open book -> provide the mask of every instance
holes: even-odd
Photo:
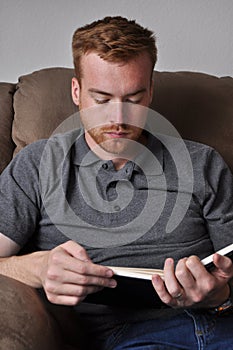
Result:
[[[160,269],[142,268],[118,267],[112,266],[108,266],[114,271],[115,275],[128,277],[135,278],[146,279],[150,280],[152,279],[152,275],[157,274],[161,276],[163,279],[163,270]],[[230,257],[233,261],[233,244],[231,244],[216,252],[217,253],[221,255]],[[214,267],[213,260],[213,255],[215,254],[211,254],[211,255],[201,260],[202,264],[209,270]]]
[[[112,289],[110,288],[105,288],[101,291],[90,295],[85,299],[85,302],[99,304],[133,308],[150,308],[167,307],[160,299],[155,291],[151,281],[153,274],[159,274],[163,279],[163,270],[147,268],[137,268],[123,267],[109,266],[115,273],[114,277],[117,281],[117,287]],[[221,255],[228,256],[233,260],[233,243],[216,252]],[[213,260],[214,253],[200,261],[209,271],[214,267]]]

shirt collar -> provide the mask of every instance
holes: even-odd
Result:
[[[75,165],[82,166],[88,166],[100,161],[102,160],[91,150],[86,142],[84,129],[79,130],[81,131],[76,140],[74,146],[73,162]]]
[[[145,175],[159,175],[163,174],[164,161],[163,146],[162,144],[157,137],[149,133],[148,134],[148,141],[146,147],[144,146],[142,151],[134,160],[135,165],[134,170],[140,172],[144,172]]]

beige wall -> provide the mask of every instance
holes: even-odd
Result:
[[[70,48],[73,31],[79,26],[103,16],[120,14],[136,20],[156,32],[159,51],[159,59],[156,69],[161,70],[186,70],[201,71],[220,76],[225,75],[233,75],[233,0],[227,0],[39,0],[0,0],[0,81],[16,81],[18,76],[41,68],[53,66],[72,66],[71,50]]]

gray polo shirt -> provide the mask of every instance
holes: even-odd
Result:
[[[31,242],[34,250],[48,250],[72,238],[85,247],[91,259],[96,263],[115,266],[129,266],[162,268],[166,257],[172,257],[176,260],[194,254],[202,258],[219,249],[233,242],[233,181],[231,173],[218,153],[208,146],[190,141],[185,141],[161,135],[149,136],[147,147],[139,148],[138,156],[133,160],[129,160],[122,169],[116,171],[111,160],[101,160],[88,148],[82,130],[76,130],[65,134],[55,136],[48,140],[42,140],[23,148],[1,175],[0,180],[0,231],[23,247]],[[77,310],[91,315],[98,315],[97,322],[101,322],[101,313],[105,324],[107,313],[112,324],[128,319],[133,320],[159,316],[158,310],[152,310],[123,312],[119,316],[119,311],[105,306],[83,305],[77,306]]]

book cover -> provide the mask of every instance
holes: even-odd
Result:
[[[102,291],[88,295],[84,302],[108,305],[132,307],[135,308],[156,307],[167,307],[160,299],[153,287],[151,280],[153,274],[158,273],[163,279],[163,270],[156,269],[123,267],[109,266],[115,272],[114,278],[117,282],[117,287],[112,289],[110,288],[104,288]],[[218,251],[219,255],[229,256],[233,261],[233,244],[230,245]],[[214,269],[213,258],[213,254],[201,260],[201,261],[208,270]]]

